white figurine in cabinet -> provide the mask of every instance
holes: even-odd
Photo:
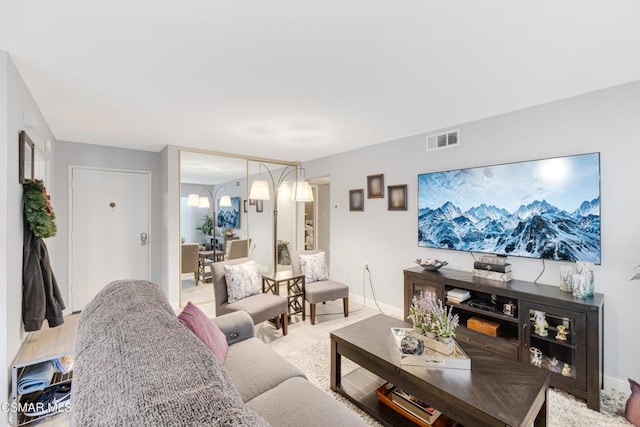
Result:
[[[564,376],[568,376],[567,377],[571,375],[571,368],[569,364],[565,363],[564,364],[561,374]]]
[[[545,312],[541,311],[535,310],[532,320],[534,321],[534,333],[538,335],[543,337],[548,336],[548,329],[547,331],[548,323],[545,317],[546,316]]]
[[[556,340],[566,341],[568,332],[565,326],[561,325],[558,325],[557,328]]]
[[[535,366],[540,367],[541,367],[542,361],[542,352],[538,348],[532,347],[530,348],[531,356],[530,363]]]

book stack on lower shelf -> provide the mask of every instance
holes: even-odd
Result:
[[[431,426],[442,413],[424,402],[390,383],[385,383],[376,390],[379,401],[410,420],[420,426]]]
[[[500,257],[484,256],[480,258],[480,261],[474,261],[474,268],[473,272],[474,276],[482,277],[487,279],[505,282],[512,280],[511,265],[506,262],[506,258]]]
[[[459,304],[467,300],[471,297],[470,291],[456,288],[447,291],[447,302],[452,303]]]

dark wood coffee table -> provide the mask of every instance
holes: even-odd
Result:
[[[437,408],[450,419],[437,420],[444,426],[454,420],[466,426],[523,426],[528,425],[547,426],[547,404],[549,377],[544,371],[488,355],[471,347],[464,349],[472,360],[472,370],[426,368],[415,366],[401,366],[390,330],[391,327],[412,327],[408,323],[380,314],[331,332],[331,389],[340,393],[382,423],[389,426],[413,424],[377,401],[375,389],[385,381],[389,381]],[[342,355],[362,367],[343,377],[341,373],[341,359]]]

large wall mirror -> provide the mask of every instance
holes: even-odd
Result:
[[[250,211],[253,216],[251,220],[255,251],[254,259],[260,268],[267,272],[291,270],[290,252],[297,249],[297,204],[292,197],[292,188],[297,176],[297,165],[285,165],[276,163],[248,161],[248,170],[250,191],[256,181],[266,182],[269,193],[268,200],[258,200],[250,199]]]
[[[297,175],[296,165],[289,166],[285,163],[259,161],[238,157],[180,150],[180,228],[181,246],[180,307],[190,301],[195,304],[214,302],[210,263],[246,256],[255,261],[261,274],[266,274],[291,268],[289,253],[297,248],[297,229],[302,218],[298,219],[298,204],[292,199],[291,190]],[[256,180],[266,181],[270,188],[269,199],[249,200],[250,185]],[[277,217],[273,212],[277,204]]]

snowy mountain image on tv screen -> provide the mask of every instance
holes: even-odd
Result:
[[[422,174],[418,176],[418,236],[419,246],[569,261],[586,261],[600,264],[600,182],[599,153],[581,155],[492,166]]]

